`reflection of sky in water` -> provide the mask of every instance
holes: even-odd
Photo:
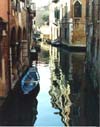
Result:
[[[51,98],[48,92],[49,92],[51,83],[50,78],[50,73],[49,66],[45,66],[42,64],[41,63],[38,67],[39,72],[40,76],[40,92],[37,98],[38,100],[38,110],[37,108],[38,112],[37,119],[35,123],[35,126],[63,126],[63,122],[62,124],[60,115],[55,114],[60,111],[57,109],[52,108],[52,106],[50,102],[51,101],[50,98]]]
[[[89,125],[96,125],[98,121],[97,117],[98,117],[97,113],[98,109],[98,105],[95,98],[95,94],[91,88],[90,87],[87,81],[84,76],[84,61],[85,53],[79,53],[69,52],[65,50],[58,50],[57,52],[57,48],[51,48],[50,54],[50,58],[48,59],[47,59],[47,54],[45,58],[44,55],[44,51],[40,58],[44,57],[42,64],[40,64],[39,69],[41,81],[40,79],[40,85],[41,89],[38,98],[39,105],[38,106],[38,111],[39,113],[37,117],[36,125],[47,126],[64,126],[62,122],[63,121],[66,125],[70,126]],[[94,118],[91,114],[93,113],[95,117]],[[49,59],[49,65],[44,62],[48,63]],[[95,103],[93,104],[91,106],[91,103]],[[49,67],[50,65],[50,69],[49,71]],[[83,86],[86,85],[87,87]],[[59,107],[60,111],[58,109]]]

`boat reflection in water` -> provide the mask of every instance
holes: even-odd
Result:
[[[38,102],[36,98],[39,92],[40,88],[39,84],[35,89],[32,94],[23,95],[20,89],[20,86],[19,88],[17,87],[12,91],[11,91],[5,101],[0,109],[0,125],[3,126],[33,126],[37,118],[37,108]]]

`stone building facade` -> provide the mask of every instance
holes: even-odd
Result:
[[[4,0],[2,1],[0,1],[0,96],[5,96],[8,90],[9,84],[8,85],[9,79],[9,75],[8,62],[9,64],[8,59],[8,51],[9,53],[8,48],[8,26],[7,28],[8,22],[8,1]]]
[[[51,0],[49,10],[50,10],[50,14],[49,17],[50,15],[49,19],[50,33],[50,39],[52,40],[56,39],[60,36],[59,33],[59,24],[60,14],[60,10],[58,2],[58,0],[52,1],[54,0]]]
[[[91,79],[93,85],[95,89],[97,89],[98,92],[98,88],[100,84],[100,1],[98,0],[87,0],[87,28],[86,26],[87,32],[87,46],[86,61],[86,68]]]
[[[85,35],[86,31],[85,28],[86,28],[85,24],[86,26],[86,0],[71,0],[71,15],[70,15],[72,19],[73,26],[72,37],[72,44],[74,45],[78,45],[82,46],[80,45],[85,46],[86,44],[86,33]]]
[[[33,20],[35,13],[35,9],[33,12],[32,9],[32,2],[31,4],[29,0],[2,0],[4,1],[0,1],[0,96],[6,96],[9,90],[13,88],[18,80],[22,74],[26,69],[29,65],[29,49],[31,41],[32,23],[32,18]]]
[[[86,0],[66,0],[68,1],[64,0],[52,0],[50,3],[50,20],[51,36],[54,36],[50,38],[53,39],[59,38],[61,39],[61,43],[64,45],[71,46],[77,46],[82,47],[80,46],[85,47],[86,45],[86,28],[85,30],[86,26],[85,27],[86,23]]]

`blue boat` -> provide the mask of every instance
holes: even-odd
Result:
[[[22,77],[21,84],[21,88],[24,94],[28,94],[33,90],[39,85],[40,77],[38,71],[36,67],[30,67],[29,69],[23,78]]]

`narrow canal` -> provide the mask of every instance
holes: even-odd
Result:
[[[44,49],[39,56],[39,62],[38,67],[40,74],[41,79],[40,82],[40,91],[38,97],[37,96],[38,102],[38,109],[37,107],[38,112],[37,119],[35,123],[36,126],[42,125],[43,126],[77,126],[86,125],[93,126],[98,125],[99,119],[99,115],[98,113],[99,109],[99,105],[98,96],[91,83],[87,77],[85,73],[85,53],[75,52],[69,52],[66,50],[50,46],[49,49],[46,47],[47,50]]]
[[[30,125],[39,126],[80,126],[84,125],[89,126],[95,126],[99,124],[99,105],[98,96],[96,92],[93,88],[89,80],[87,80],[87,76],[86,76],[84,71],[85,59],[85,53],[68,52],[67,50],[49,46],[44,47],[46,48],[41,49],[41,51],[39,54],[38,61],[38,65],[37,65],[40,76],[40,88],[39,88],[34,92],[35,96],[34,97],[30,96],[23,96],[20,92],[20,88],[15,88],[8,96],[3,105],[0,109],[0,125],[21,125],[19,126],[24,125],[32,126]]]

